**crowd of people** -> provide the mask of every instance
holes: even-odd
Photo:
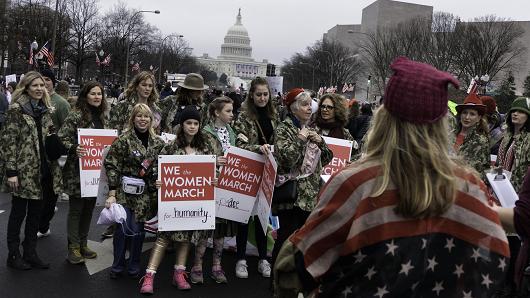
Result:
[[[190,290],[192,284],[204,284],[203,262],[208,240],[212,239],[213,263],[206,273],[218,283],[229,283],[221,262],[225,237],[236,237],[237,260],[233,267],[236,278],[249,278],[246,251],[250,225],[217,218],[214,230],[176,231],[158,232],[146,268],[141,268],[140,261],[145,234],[144,223],[157,214],[157,192],[160,185],[156,164],[159,155],[217,155],[216,165],[221,168],[226,162],[225,153],[231,145],[259,154],[273,153],[279,168],[271,211],[280,221],[271,258],[267,255],[267,236],[258,224],[253,224],[258,256],[258,273],[266,278],[274,277],[273,288],[277,297],[296,297],[300,292],[321,297],[460,297],[510,297],[526,286],[523,273],[528,265],[528,241],[520,242],[528,236],[530,178],[526,174],[530,165],[530,99],[522,97],[515,100],[506,116],[499,114],[492,97],[471,93],[456,108],[456,116],[448,112],[447,85],[459,85],[453,77],[426,64],[399,58],[392,64],[394,74],[388,82],[382,106],[378,107],[331,93],[315,99],[312,91],[296,88],[283,95],[273,96],[266,78],[257,77],[252,80],[247,94],[211,92],[200,74],[189,73],[174,94],[170,85],[158,88],[152,72],[140,72],[131,81],[114,106],[109,103],[104,86],[94,81],[85,82],[75,100],[70,102],[59,94],[62,89],[51,70],[27,72],[18,84],[9,84],[8,96],[0,96],[0,138],[2,191],[13,194],[7,230],[8,267],[23,270],[51,267],[40,257],[47,254],[37,249],[37,239],[49,235],[58,195],[68,195],[69,207],[67,221],[68,263],[79,264],[98,256],[86,243],[97,198],[80,197],[79,159],[87,154],[85,147],[78,143],[78,128],[116,129],[119,133],[103,160],[109,187],[105,208],[119,203],[126,211],[126,221],[112,226],[114,258],[109,278],[116,279],[124,275],[141,278],[140,293],[153,295],[156,272],[170,246],[176,253],[172,282],[179,290]],[[484,175],[495,165],[512,173],[511,182],[521,197],[515,209],[498,207]],[[334,157],[323,136],[353,141],[351,159],[347,167],[324,183],[320,172]],[[145,181],[145,191],[138,193],[125,192],[122,177],[133,177]],[[174,134],[176,139],[166,144],[160,137],[161,132]],[[20,240],[20,230],[25,219],[24,242]]]

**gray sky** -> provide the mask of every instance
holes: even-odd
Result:
[[[144,16],[149,23],[159,28],[164,35],[175,33],[182,34],[193,49],[193,54],[199,56],[206,53],[216,58],[220,53],[220,47],[229,27],[235,23],[238,8],[242,8],[242,23],[248,30],[253,50],[253,58],[259,61],[266,59],[275,64],[280,64],[296,52],[302,51],[317,40],[329,29],[338,24],[360,24],[363,8],[375,1],[371,0],[329,0],[323,1],[305,0],[187,0],[126,0],[128,7],[140,10],[160,10],[161,14],[144,13]],[[530,0],[411,0],[406,2],[433,6],[435,11],[449,12],[459,16],[464,20],[469,20],[475,17],[491,14],[519,21],[530,21]],[[119,0],[101,0],[99,4],[103,13],[111,9]]]

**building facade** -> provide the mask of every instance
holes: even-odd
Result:
[[[244,80],[250,80],[258,76],[266,76],[266,73],[268,61],[265,59],[260,62],[256,61],[252,58],[252,48],[250,44],[250,38],[247,30],[242,23],[241,9],[239,9],[235,24],[229,28],[224,38],[224,42],[221,46],[221,54],[216,58],[211,57],[207,54],[197,58],[199,62],[207,66],[211,70],[216,72],[219,78],[223,73],[230,77],[238,77]]]

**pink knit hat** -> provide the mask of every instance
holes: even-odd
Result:
[[[460,83],[450,74],[446,72],[440,71],[428,64],[412,61],[405,57],[399,57],[392,63],[391,68],[394,72],[386,87],[384,99],[384,107],[393,115],[405,121],[418,124],[434,123],[446,115],[447,111],[448,98],[447,87],[448,83],[453,84],[457,89]]]

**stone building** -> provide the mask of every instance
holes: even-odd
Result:
[[[207,66],[220,77],[223,73],[228,76],[239,77],[245,80],[250,80],[257,76],[266,76],[266,73],[268,61],[265,59],[260,62],[256,61],[252,58],[252,48],[250,44],[250,38],[247,30],[242,23],[241,9],[239,9],[235,24],[229,28],[224,38],[224,42],[221,46],[221,54],[216,58],[211,57],[207,54],[197,58],[199,62]]]

